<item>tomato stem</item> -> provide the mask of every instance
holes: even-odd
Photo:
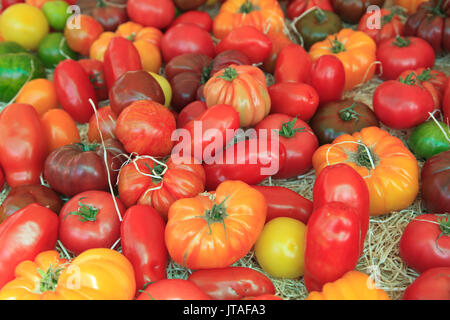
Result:
[[[423,72],[416,76],[417,79],[422,82],[428,81],[436,78],[436,74],[435,73],[431,73],[432,70],[429,68],[423,71]]]
[[[132,42],[136,41],[135,40],[136,34],[136,32],[132,32],[129,36],[126,37],[126,39],[131,41]]]
[[[100,8],[106,8],[107,6],[105,1],[103,0],[97,0],[96,3],[97,3],[97,7]]]
[[[226,235],[225,219],[227,216],[225,203],[228,198],[228,195],[222,202],[218,204],[214,203],[211,209],[207,210],[205,210],[204,214],[204,218],[208,224],[210,235],[211,233],[211,224],[214,223],[222,223],[224,227],[225,233]]]
[[[227,81],[232,81],[238,77],[238,73],[237,73],[236,69],[232,68],[233,67],[230,67],[226,68],[223,74],[223,75],[217,77],[220,78],[221,78]]]
[[[252,0],[247,0],[244,4],[243,3],[239,9],[239,13],[246,14],[248,14],[252,12],[253,11],[258,9],[256,5],[255,7],[251,1]]]
[[[373,169],[372,162],[372,160],[375,166],[378,161],[378,158],[369,147],[368,147],[360,145],[357,146],[356,163],[360,166],[365,167],[369,169]]]
[[[96,221],[98,213],[99,213],[99,209],[92,206],[83,204],[81,201],[86,198],[83,197],[79,199],[78,204],[79,202],[79,207],[77,211],[73,211],[68,213],[64,218],[64,219],[68,217],[70,215],[77,215],[79,220],[79,221],[83,222],[90,221]]]
[[[82,152],[95,151],[99,146],[99,144],[92,144],[76,143],[82,148]]]
[[[409,39],[401,37],[402,36],[396,36],[395,40],[392,44],[398,47],[408,47],[411,43],[411,41]]]
[[[327,22],[327,17],[325,13],[320,9],[319,8],[314,11],[314,13],[316,18],[319,24],[323,24],[326,20]]]
[[[399,77],[398,81],[405,84],[410,85],[414,85],[416,84],[417,76],[415,72],[412,72],[406,76],[406,78]]]
[[[37,270],[39,274],[41,277],[39,284],[39,289],[40,293],[43,293],[47,291],[55,291],[58,281],[61,272],[64,268],[59,267],[55,269],[54,270],[52,265],[51,264],[46,272],[39,268]]]
[[[297,132],[301,132],[305,131],[306,128],[304,127],[298,128],[294,128],[294,126],[297,121],[297,117],[295,117],[292,121],[288,121],[283,123],[279,135],[288,138],[290,138],[294,137]]]
[[[340,118],[344,121],[350,121],[354,119],[357,123],[361,114],[360,114],[353,109],[356,107],[356,103],[354,103],[350,106],[342,109],[338,111]]]
[[[332,42],[331,52],[334,54],[337,54],[341,52],[345,52],[346,50],[344,43],[340,41],[335,38]]]

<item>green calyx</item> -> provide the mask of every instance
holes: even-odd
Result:
[[[126,37],[126,39],[132,41],[130,42],[134,42],[136,36],[136,32],[132,32],[129,36]]]
[[[41,277],[39,284],[39,289],[40,293],[43,293],[47,291],[55,291],[61,271],[65,268],[58,267],[60,268],[53,269],[53,266],[50,265],[50,266],[46,272],[39,268],[37,270],[39,274]]]
[[[226,211],[227,207],[226,209],[225,203],[228,197],[226,197],[222,202],[218,204],[214,203],[210,210],[205,210],[203,217],[206,221],[208,224],[210,235],[211,233],[211,224],[216,223],[222,223],[226,234],[225,219],[228,215]]]
[[[322,10],[318,9],[314,11],[315,17],[317,20],[319,24],[320,24],[324,23],[327,19],[327,17],[326,15]]]
[[[297,121],[297,117],[296,117],[291,121],[290,121],[283,123],[281,129],[279,133],[279,135],[286,138],[290,138],[294,137],[297,132],[301,132],[305,131],[306,128],[304,127],[298,128],[294,128],[295,124]]]
[[[410,85],[415,85],[417,82],[417,74],[416,76],[415,72],[412,72],[406,76],[406,78],[399,77],[398,81],[405,84]]]
[[[81,147],[82,151],[82,152],[95,151],[99,146],[99,144],[90,144],[76,143]]]
[[[354,103],[350,106],[342,109],[338,112],[340,117],[343,121],[347,121],[356,120],[356,122],[359,121],[360,114],[353,109],[356,107],[356,103]]]
[[[450,236],[450,216],[448,215],[445,216],[440,219],[438,217],[437,222],[439,223],[440,231],[441,229],[441,234],[440,236],[444,235],[446,236]]]
[[[400,36],[396,36],[395,41],[393,43],[395,46],[403,48],[404,47],[408,47],[411,43],[412,42],[408,39]]]
[[[345,46],[343,42],[337,40],[337,38],[335,38],[332,42],[331,52],[334,54],[337,54],[341,52],[345,52],[346,50]]]
[[[86,198],[82,197],[84,198],[80,198],[78,202],[79,206],[78,210],[70,212],[66,215],[64,219],[68,217],[70,215],[77,215],[78,217],[79,221],[83,222],[90,221],[96,221],[98,213],[99,213],[99,209],[89,205],[83,204],[81,201]]]
[[[370,169],[368,170],[373,169],[373,165],[376,166],[378,162],[378,158],[370,148],[358,144],[355,161],[357,165]]]
[[[200,84],[202,85],[206,83],[209,79],[211,74],[212,68],[213,67],[211,63],[210,65],[204,67],[201,74]]]
[[[224,75],[218,76],[218,77],[230,82],[237,78],[238,77],[238,73],[237,73],[236,69],[232,68],[233,67],[230,67],[226,68],[223,74]]]
[[[105,0],[96,0],[97,6],[99,8],[106,8],[107,6]]]
[[[416,76],[417,79],[422,82],[428,81],[436,78],[436,74],[432,74],[430,68],[425,69],[423,72]]]
[[[162,181],[164,173],[165,173],[165,168],[164,166],[160,164],[156,164],[154,167],[150,167],[147,163],[144,163],[144,165],[151,173],[153,175],[152,180],[153,183],[159,183]]]
[[[248,14],[252,12],[253,11],[258,10],[258,7],[252,4],[251,0],[247,0],[244,4],[243,3],[239,9],[239,13],[246,14]]]

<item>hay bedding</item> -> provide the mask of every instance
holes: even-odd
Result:
[[[400,211],[377,217],[371,217],[363,255],[361,256],[356,269],[367,274],[371,275],[378,287],[384,289],[392,299],[401,299],[404,291],[415,279],[419,275],[403,262],[399,255],[399,242],[405,227],[413,218],[421,214],[428,213],[422,202],[419,194],[414,203],[409,207]],[[276,290],[276,294],[285,299],[294,300],[301,300],[306,298],[308,293],[304,285],[303,278],[297,279],[279,279],[271,277],[260,268],[252,251],[233,265],[248,267],[259,271],[267,275],[274,283]],[[290,188],[306,198],[312,200],[312,191],[315,180],[314,169],[297,179],[280,180],[268,179],[261,184],[268,185],[275,185]],[[382,81],[376,76],[365,84],[345,93],[343,98],[351,98],[365,103],[372,108],[372,98],[374,90]],[[192,271],[170,261],[167,270],[167,278],[177,278],[186,279]],[[450,54],[445,56],[437,57],[435,69],[442,71],[450,76]],[[398,131],[390,129],[382,125],[381,127],[400,139],[406,144],[411,130]],[[87,142],[87,125],[79,125],[79,129],[83,142]],[[200,8],[214,16],[218,13],[218,6]],[[0,202],[1,204],[11,189],[7,187],[0,194]],[[391,6],[392,0],[387,0],[385,7]],[[423,167],[423,162],[419,160],[419,166]],[[272,82],[270,75],[267,82]],[[296,38],[291,33],[291,38]],[[58,246],[57,250],[62,251]]]

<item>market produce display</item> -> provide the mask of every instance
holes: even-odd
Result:
[[[96,0],[1,0],[0,17],[0,300],[446,300],[450,298],[450,0]]]

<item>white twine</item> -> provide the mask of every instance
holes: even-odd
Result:
[[[443,134],[447,141],[450,142],[450,139],[446,132],[439,122],[435,117],[433,113],[440,110],[436,109],[436,110],[432,112],[428,112],[430,116],[428,119],[431,118],[436,124],[440,130]]]
[[[309,13],[317,9],[319,10],[323,10],[321,8],[317,6],[314,6],[306,10],[299,16],[294,18],[290,25],[289,25],[292,30],[297,36],[300,40],[300,44],[303,48],[304,46],[304,40],[302,36],[298,31],[296,28],[295,24],[303,18]]]
[[[65,37],[62,37],[59,43],[58,48],[59,53],[65,58],[71,60],[73,59],[65,53],[62,49],[63,45],[66,40],[65,41]]]
[[[119,238],[113,245],[110,249],[113,250],[114,250],[114,249],[120,241],[121,240],[120,236]]]

